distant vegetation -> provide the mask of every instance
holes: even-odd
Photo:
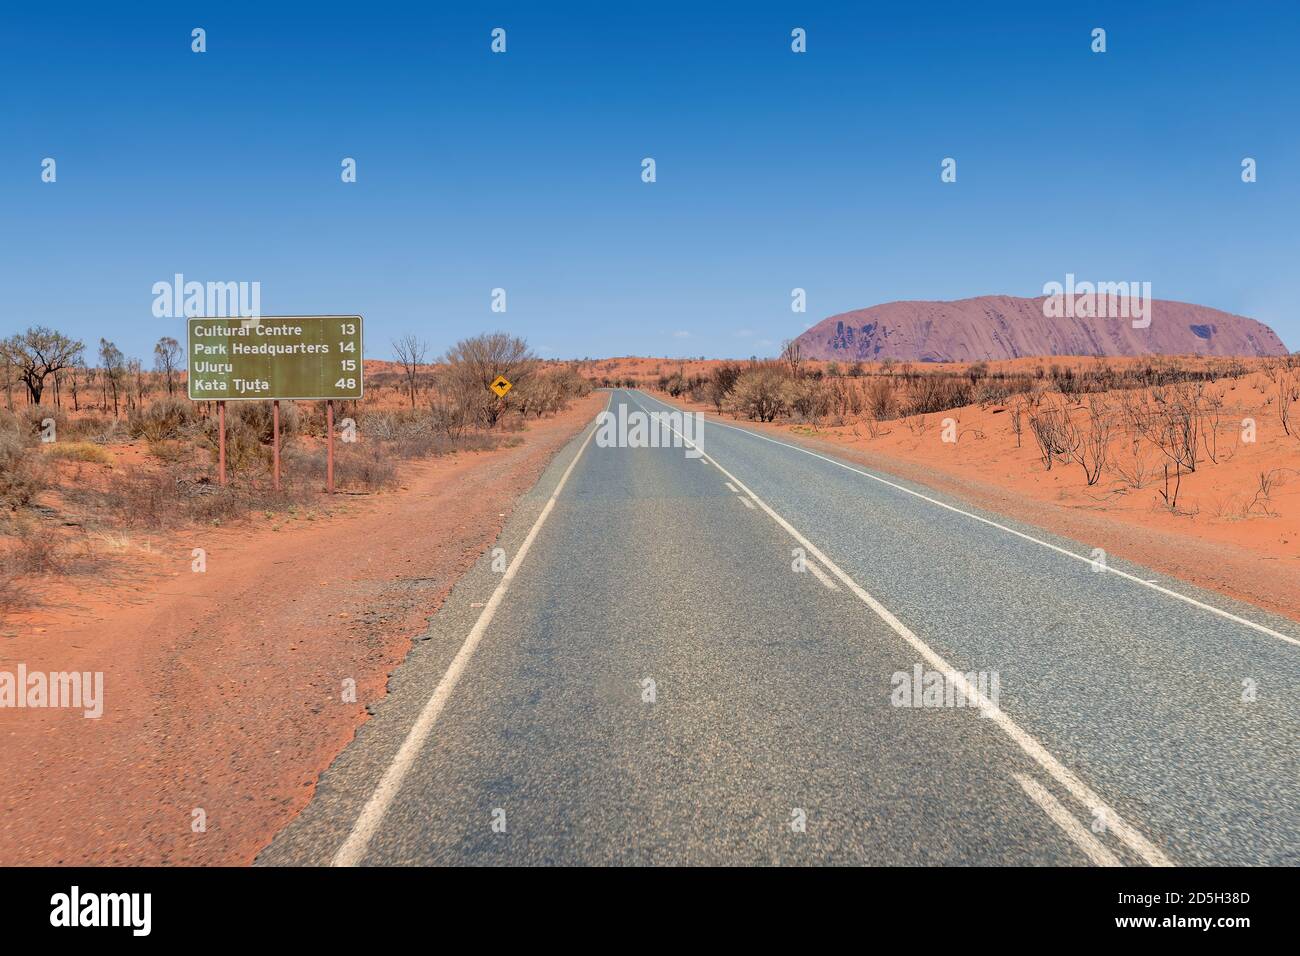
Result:
[[[0,613],[31,598],[31,580],[42,575],[86,571],[101,564],[94,542],[239,519],[251,513],[302,514],[323,506],[325,417],[323,402],[281,403],[282,491],[271,488],[271,402],[230,402],[227,407],[227,487],[216,482],[217,427],[214,402],[191,402],[185,395],[180,343],[166,336],[154,347],[152,372],[104,338],[97,344],[95,364],[87,365],[85,344],[37,327],[0,342],[0,370],[5,390],[0,416]],[[412,334],[393,344],[399,371],[368,375],[364,400],[336,403],[336,429],[349,419],[355,424],[356,442],[336,440],[336,487],[348,492],[372,492],[397,485],[399,463],[461,451],[490,449],[513,438],[527,420],[557,413],[592,390],[591,382],[566,363],[544,367],[522,339],[497,332],[464,339],[433,364],[426,361],[428,347]],[[501,400],[486,387],[501,373],[515,386]]]
[[[941,414],[972,405],[1008,412],[1009,434],[1019,448],[1026,434],[1036,445],[1042,467],[1078,466],[1088,487],[1108,476],[1120,492],[1152,485],[1163,508],[1182,514],[1179,498],[1182,477],[1231,456],[1243,424],[1239,410],[1227,407],[1223,382],[1246,378],[1260,396],[1260,404],[1287,435],[1300,438],[1300,354],[1255,359],[1154,357],[1148,360],[1108,362],[1105,358],[1045,360],[1030,369],[1022,363],[1015,371],[996,371],[980,361],[957,370],[893,362],[809,365],[796,341],[787,343],[779,359],[715,363],[709,372],[689,375],[680,370],[661,373],[652,384],[672,397],[687,397],[736,418],[762,422],[784,421],[864,430],[871,439],[902,425],[918,437],[941,422]],[[1270,491],[1294,469],[1261,471],[1257,487],[1240,496],[1242,517],[1270,513]]]

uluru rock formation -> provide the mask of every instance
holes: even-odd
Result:
[[[1282,355],[1288,350],[1274,331],[1257,320],[1201,306],[1166,300],[1148,300],[1149,326],[1134,329],[1132,317],[1102,318],[1081,315],[1059,296],[1053,302],[1044,297],[985,296],[952,301],[897,301],[828,317],[798,337],[805,357],[830,360],[971,361],[1041,355],[1104,355],[1183,354],[1249,356]]]

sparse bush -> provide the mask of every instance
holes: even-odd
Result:
[[[1102,398],[1094,396],[1088,402],[1088,421],[1086,427],[1079,432],[1076,457],[1084,472],[1087,484],[1091,486],[1096,484],[1107,461],[1112,423],[1112,419],[1109,407]]]
[[[170,439],[179,439],[194,419],[193,404],[187,400],[174,397],[163,397],[140,409],[135,410],[128,416],[128,431],[132,438],[143,438],[147,441],[154,442]]]
[[[526,389],[530,377],[535,374],[537,361],[523,339],[499,332],[462,340],[448,351],[444,360],[448,366],[444,374],[451,390],[465,396],[473,405],[478,422],[489,428],[494,427],[512,402],[511,393],[499,400],[489,387],[499,375],[504,375],[516,389]]]
[[[968,380],[945,377],[935,374],[913,375],[910,400],[906,413],[914,416],[949,410],[966,405],[971,403],[972,387]]]
[[[48,464],[35,448],[35,443],[24,423],[11,413],[0,411],[0,502],[11,511],[27,506],[42,491],[48,486],[50,476]]]
[[[112,463],[112,456],[100,445],[90,442],[59,442],[49,445],[48,456],[57,459],[109,465]]]
[[[866,394],[866,410],[871,419],[878,422],[890,419],[896,415],[898,407],[894,384],[891,378],[876,377],[867,385]]]
[[[155,442],[150,442],[148,446],[149,454],[163,462],[174,463],[182,462],[192,457],[190,448],[178,441],[170,440],[163,440]]]
[[[436,389],[430,401],[430,410],[432,426],[437,431],[453,440],[457,438],[472,424],[476,414],[476,408],[463,394]]]
[[[786,410],[785,385],[787,379],[780,368],[773,366],[758,366],[742,373],[737,379],[733,390],[727,400],[727,409],[735,416],[743,415],[749,419],[770,422]]]
[[[828,413],[830,406],[830,397],[823,383],[808,377],[786,380],[783,386],[783,397],[785,405],[802,420],[817,423]]]
[[[29,607],[32,602],[31,592],[18,581],[19,574],[10,567],[6,555],[0,555],[0,621],[5,613],[12,613]]]
[[[1030,413],[1029,420],[1030,427],[1038,443],[1041,458],[1046,470],[1050,471],[1054,462],[1058,460],[1067,464],[1078,447],[1080,439],[1067,408],[1061,405],[1046,404]]]
[[[338,456],[335,463],[335,478],[340,487],[371,491],[375,491],[393,487],[397,484],[397,469],[392,459],[383,448],[375,445],[359,446],[354,453]]]

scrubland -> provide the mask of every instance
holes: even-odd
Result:
[[[0,614],[39,603],[43,581],[110,575],[132,551],[153,549],[160,537],[197,526],[224,526],[251,521],[313,520],[350,496],[380,493],[400,485],[405,463],[512,444],[528,421],[555,414],[591,391],[592,383],[564,364],[539,362],[520,339],[498,334],[469,338],[432,363],[367,362],[366,394],[361,401],[335,403],[335,499],[325,495],[326,423],[324,402],[282,402],[280,419],[282,487],[274,491],[272,480],[272,410],[270,402],[229,402],[226,415],[228,484],[222,486],[217,479],[217,417],[215,404],[185,398],[183,374],[146,373],[136,367],[127,374],[96,368],[63,369],[37,405],[11,386],[0,410]],[[515,387],[501,400],[486,387],[499,374],[507,374]]]

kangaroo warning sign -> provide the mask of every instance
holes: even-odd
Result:
[[[196,401],[361,399],[363,392],[363,321],[361,316],[266,316],[258,318],[188,318],[187,353],[189,398]]]

